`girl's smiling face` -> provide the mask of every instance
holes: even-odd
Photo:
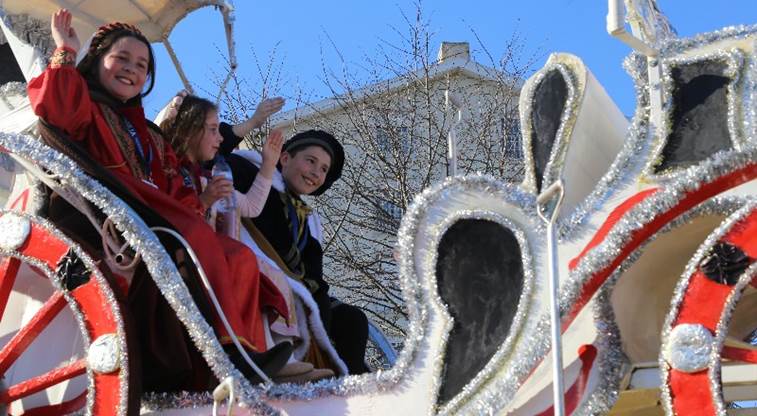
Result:
[[[142,41],[130,36],[125,36],[118,39],[101,58],[98,67],[98,79],[103,88],[111,95],[121,101],[126,101],[141,94],[147,77],[150,56],[148,48]]]
[[[300,150],[293,156],[288,152],[283,152],[280,158],[282,176],[284,177],[288,189],[297,195],[308,195],[315,191],[324,183],[331,164],[331,157],[324,149],[316,145],[312,145]]]

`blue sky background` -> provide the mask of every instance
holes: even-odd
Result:
[[[311,94],[312,101],[329,95],[323,83],[322,65],[341,71],[342,66],[334,49],[334,45],[346,62],[348,68],[357,68],[365,62],[364,57],[375,55],[381,43],[400,44],[401,40],[394,28],[406,33],[407,27],[402,13],[413,20],[415,13],[415,2],[408,0],[384,1],[355,1],[337,0],[274,2],[237,0],[235,32],[240,75],[250,83],[250,88],[259,89],[262,82],[257,63],[264,66],[273,55],[279,77],[270,94],[291,98],[286,108],[293,107],[292,97],[299,89]],[[507,42],[517,30],[523,42],[523,55],[539,57],[532,71],[542,66],[550,52],[568,52],[580,56],[625,114],[633,114],[635,103],[632,82],[622,67],[622,60],[629,52],[628,47],[608,35],[605,30],[606,2],[602,0],[585,0],[479,1],[425,0],[420,3],[433,35],[431,48],[434,55],[441,41],[469,41],[475,59],[484,64],[491,62],[481,51],[482,43],[496,59],[501,55]],[[171,35],[171,40],[193,83],[201,95],[215,95],[217,91],[211,80],[224,72],[225,43],[221,15],[212,8],[204,8],[195,12],[180,23]],[[757,23],[757,0],[658,0],[658,5],[682,37],[714,30],[730,25]],[[150,117],[182,86],[167,55],[157,47],[158,73],[156,88],[145,102]],[[474,30],[482,42],[476,41]]]

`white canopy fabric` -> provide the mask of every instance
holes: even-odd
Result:
[[[114,21],[120,21],[133,24],[140,28],[148,39],[152,42],[159,42],[166,39],[176,24],[185,16],[196,9],[208,6],[231,7],[227,1],[220,0],[80,0],[0,0],[0,7],[6,14],[26,14],[48,22],[53,12],[60,8],[66,8],[73,13],[73,24],[81,39],[86,39],[101,25]]]
[[[45,65],[42,56],[47,54],[22,41],[12,42],[8,30],[3,23],[4,17],[13,16],[28,16],[43,22],[49,21],[52,14],[60,8],[66,8],[73,14],[73,25],[84,45],[100,25],[115,21],[125,22],[138,26],[150,42],[162,42],[187,90],[192,93],[193,89],[169,41],[168,37],[178,22],[188,14],[202,7],[213,6],[217,7],[223,16],[229,56],[230,70],[219,91],[217,101],[236,68],[236,60],[233,36],[233,7],[229,0],[49,0],[0,0],[0,29],[4,30],[27,81],[38,74]]]

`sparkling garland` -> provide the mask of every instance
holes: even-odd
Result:
[[[104,296],[108,307],[116,322],[116,334],[119,348],[117,350],[118,356],[117,360],[121,363],[119,371],[120,395],[120,402],[116,412],[120,416],[125,416],[128,399],[128,359],[125,334],[121,311],[111,288],[97,266],[81,247],[69,239],[51,223],[41,218],[24,213],[2,209],[0,212],[3,217],[12,216],[18,221],[31,221],[52,235],[59,239],[80,258],[98,284],[98,288]],[[78,303],[69,293],[59,275],[49,267],[45,261],[24,255],[15,250],[9,250],[0,247],[0,254],[4,257],[14,257],[42,271],[52,284],[56,291],[61,292],[78,325],[83,344],[88,347],[91,343],[86,325],[86,319],[79,308]],[[94,388],[94,374],[91,368],[87,365],[87,399],[84,413],[91,416],[94,406],[95,393]]]
[[[707,256],[710,249],[726,234],[732,229],[733,225],[748,215],[757,205],[757,199],[751,198],[746,204],[720,224],[705,240],[699,247],[687,265],[682,277],[677,284],[672,297],[670,310],[663,326],[661,351],[668,350],[673,323],[677,317],[689,284],[691,276],[693,276],[702,260]],[[715,335],[715,344],[717,348],[713,348],[708,367],[708,377],[713,392],[720,392],[720,351],[727,333],[727,327],[733,309],[742,291],[757,271],[757,263],[755,263],[742,275],[728,299],[717,325],[717,331]],[[658,361],[661,374],[661,391],[662,403],[667,414],[674,414],[670,389],[665,381],[669,378],[670,366],[661,353]],[[719,414],[725,414],[725,406],[720,395],[715,393],[713,400]]]
[[[44,60],[52,54],[54,46],[50,29],[50,23],[47,21],[43,21],[32,17],[26,14],[20,14],[16,15],[8,14],[0,8],[0,18],[8,29],[23,42],[32,46],[39,51]],[[0,29],[0,34],[3,38],[0,44],[7,42]]]
[[[660,236],[684,225],[699,217],[710,215],[729,215],[745,204],[749,200],[741,197],[715,197],[686,212],[666,225],[630,254],[614,272],[598,292],[594,308],[594,317],[598,335],[597,344],[603,347],[597,349],[605,354],[598,356],[598,362],[601,380],[598,386],[575,412],[576,415],[591,415],[608,413],[614,404],[620,392],[620,383],[623,376],[623,365],[629,361],[622,350],[620,332],[615,321],[615,314],[609,299],[619,279],[634,265],[644,252],[647,244],[655,240]]]
[[[222,348],[209,324],[204,320],[171,260],[156,237],[134,211],[97,182],[79,170],[74,162],[28,135],[0,133],[0,145],[11,153],[27,160],[31,160],[50,171],[63,186],[72,188],[101,209],[123,233],[125,239],[140,255],[157,286],[186,328],[195,345],[201,353],[218,379],[224,379],[228,376],[234,377],[242,404],[254,406],[257,411],[264,414],[279,414],[274,409],[259,400],[259,392],[234,368]],[[122,383],[122,396],[126,394],[126,383]]]
[[[661,163],[663,152],[667,139],[672,132],[673,117],[674,111],[673,94],[675,83],[672,74],[675,68],[702,62],[719,62],[726,65],[726,71],[724,75],[730,79],[727,88],[727,123],[733,149],[741,150],[744,146],[743,136],[739,127],[741,118],[740,109],[744,107],[740,102],[737,92],[737,86],[740,80],[740,71],[744,65],[744,53],[738,49],[730,49],[730,50],[688,57],[678,57],[662,59],[663,71],[662,81],[664,97],[664,112],[658,134],[654,135],[652,139],[653,145],[652,153],[644,170],[646,176],[656,179],[662,179],[671,175],[671,171],[658,173],[654,172],[655,167]]]
[[[0,99],[4,99],[21,96],[25,97],[27,93],[27,87],[26,83],[14,81],[15,82],[10,82],[0,85]]]
[[[558,71],[566,83],[568,91],[568,96],[561,117],[559,126],[554,139],[547,165],[545,166],[543,184],[551,184],[559,175],[559,169],[562,165],[567,151],[570,136],[576,121],[580,104],[585,90],[585,76],[579,76],[575,73],[580,65],[564,55],[553,54],[546,66],[536,73],[526,88],[522,93],[526,99],[521,99],[520,113],[525,173],[523,182],[521,186],[528,191],[536,194],[536,175],[533,154],[531,116],[535,99],[534,95],[539,86],[550,72]]]

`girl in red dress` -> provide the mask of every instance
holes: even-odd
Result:
[[[29,82],[28,93],[34,112],[48,124],[58,128],[70,139],[82,146],[92,158],[107,169],[139,200],[159,213],[183,235],[195,251],[227,318],[239,340],[249,351],[259,353],[266,350],[261,311],[264,307],[271,315],[277,313],[287,316],[283,297],[269,280],[259,274],[255,256],[247,247],[229,238],[218,234],[197,216],[205,214],[205,207],[195,192],[188,191],[179,172],[178,159],[157,128],[145,120],[141,99],[153,88],[155,66],[153,53],[149,43],[137,28],[124,23],[114,23],[101,27],[93,38],[87,54],[76,68],[74,62],[80,43],[71,23],[71,14],[64,9],[57,12],[52,16],[51,28],[56,47],[49,66],[41,75]],[[214,312],[209,318],[222,344],[230,344],[231,340]],[[287,347],[283,345],[275,351],[280,358],[266,370],[275,373],[288,357]],[[140,340],[144,354],[144,344],[159,345],[162,340]],[[242,367],[244,374],[252,375],[251,369]],[[149,87],[143,92],[144,86],[149,81]]]

